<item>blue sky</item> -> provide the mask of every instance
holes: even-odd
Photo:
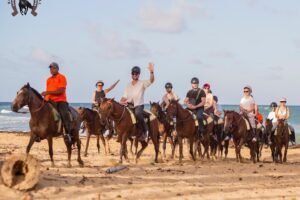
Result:
[[[70,102],[90,102],[96,80],[103,80],[107,86],[120,79],[120,84],[107,96],[119,99],[130,79],[130,67],[137,65],[142,67],[142,79],[148,78],[147,64],[150,61],[155,63],[156,82],[146,91],[146,101],[158,101],[164,93],[164,84],[169,81],[173,83],[175,92],[183,99],[190,86],[190,79],[195,76],[199,78],[201,85],[208,81],[211,85],[213,93],[219,97],[220,103],[229,104],[238,104],[242,95],[243,86],[249,84],[253,87],[253,94],[258,104],[268,104],[272,101],[277,101],[283,96],[287,97],[288,104],[299,105],[300,39],[300,1],[296,0],[185,0],[151,0],[140,1],[136,0],[120,1],[78,1],[42,0],[42,4],[37,8],[38,16],[34,17],[29,13],[25,16],[11,17],[11,8],[6,1],[0,1],[0,22],[1,26],[0,49],[0,67],[1,71],[0,86],[0,101],[12,101],[17,91],[23,84],[30,82],[33,87],[41,91],[45,88],[45,81],[49,74],[48,66],[51,61],[57,61],[61,67],[61,72],[67,76],[68,82],[67,94]]]

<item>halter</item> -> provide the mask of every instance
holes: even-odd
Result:
[[[184,119],[177,121],[177,120],[176,118],[176,123],[180,122],[184,122],[188,120],[189,120],[189,118],[193,117],[193,115],[189,113],[189,115]],[[178,110],[178,105],[176,105],[176,116],[175,116],[177,119],[178,112],[179,108]],[[169,103],[169,105],[170,105],[170,104]]]
[[[234,123],[232,122],[230,127],[229,128],[231,132],[235,130],[235,128],[238,128],[238,125],[241,120],[242,120],[242,116],[239,115],[239,118],[236,123]],[[226,114],[224,117],[225,120],[226,116]],[[224,124],[225,126],[225,121]],[[234,115],[234,112],[233,113]],[[234,118],[235,120],[235,117]]]

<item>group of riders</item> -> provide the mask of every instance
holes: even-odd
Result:
[[[214,117],[223,118],[223,109],[218,103],[218,97],[213,95],[210,84],[206,82],[201,89],[198,77],[191,78],[191,88],[187,93],[184,102],[187,108],[193,112],[197,117],[198,123],[199,124],[197,133],[200,138],[203,137],[204,128],[203,117],[204,114]],[[155,80],[153,63],[149,63],[148,69],[150,74],[149,80],[140,80],[141,68],[135,65],[131,70],[131,80],[128,84],[120,101],[121,104],[127,106],[131,105],[137,120],[137,125],[142,131],[142,136],[138,139],[145,140],[147,136],[147,126],[143,116],[144,106],[144,95],[145,91]],[[61,116],[65,129],[64,140],[68,143],[72,143],[72,137],[70,133],[70,124],[71,122],[66,95],[67,81],[65,76],[59,72],[59,65],[54,62],[49,65],[51,75],[47,80],[47,86],[46,90],[40,94],[45,97],[45,100],[51,102],[53,106],[57,109]],[[257,129],[261,128],[263,118],[259,111],[258,107],[252,95],[252,87],[248,85],[243,88],[243,96],[240,102],[240,113],[248,118],[251,126],[252,133],[251,137],[252,141],[258,141],[258,133]],[[285,120],[286,126],[290,115],[289,109],[286,105],[287,99],[283,97],[280,101],[279,106],[274,101],[270,105],[272,109],[267,118],[272,121],[274,132],[276,132],[277,119],[281,119]],[[93,93],[92,98],[92,108],[98,111],[101,100],[118,84],[119,80],[105,90],[104,88],[104,81],[96,81],[96,89]],[[166,110],[171,100],[180,100],[173,90],[172,83],[169,82],[165,84],[166,93],[163,96],[160,104],[164,110]],[[290,132],[293,132],[293,127],[289,126]],[[224,140],[229,140],[230,136],[226,136]],[[270,136],[267,143],[271,144]]]

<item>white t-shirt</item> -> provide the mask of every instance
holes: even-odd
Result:
[[[151,85],[151,81],[149,80],[138,80],[136,84],[134,86],[131,81],[127,86],[124,93],[123,97],[127,99],[127,102],[133,103],[134,105],[134,107],[145,104],[144,103],[144,93],[145,89]]]
[[[163,96],[162,101],[163,102],[167,105],[169,104],[169,100],[175,99],[173,100],[178,100],[178,98],[176,94],[172,91],[171,93],[167,93]]]
[[[272,121],[272,123],[277,123],[277,120],[276,115],[274,111],[271,111],[268,115],[267,119],[273,120]]]
[[[243,97],[240,102],[240,104],[243,108],[248,110],[251,109],[252,105],[256,104],[255,103],[254,99],[250,96],[250,97],[247,98]]]

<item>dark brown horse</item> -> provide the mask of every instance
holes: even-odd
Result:
[[[268,119],[266,119],[265,124],[265,128],[264,132],[265,132],[264,134],[266,138],[264,139],[266,140],[265,143],[268,143],[268,140],[272,141],[271,142],[270,148],[271,152],[271,154],[273,162],[275,162],[275,157],[279,155],[275,155],[275,148],[274,133],[272,120]]]
[[[275,149],[276,155],[278,152],[279,157],[279,161],[277,157],[275,157],[275,162],[281,162],[279,163],[286,162],[287,160],[287,154],[289,142],[289,133],[288,126],[285,120],[281,119],[278,119],[277,122],[277,130],[276,130],[274,135]],[[285,149],[283,159],[282,158],[282,148],[284,145]]]
[[[229,140],[224,140],[226,136],[224,133],[224,123],[223,119],[217,116],[214,116],[214,134],[216,135],[217,139],[217,146],[218,158],[222,159],[223,157],[223,152],[224,150],[225,159],[226,159],[228,154]]]
[[[100,138],[105,149],[105,153],[106,155],[109,151],[109,146],[107,151],[105,139],[103,135],[106,130],[106,124],[104,120],[100,119],[99,113],[97,111],[87,108],[79,107],[77,110],[82,120],[85,124],[85,126],[87,129],[87,136],[86,146],[84,154],[84,156],[87,156],[87,153],[90,139],[91,135],[95,135],[97,138],[97,145],[98,153],[100,153],[100,149],[99,138]]]
[[[235,145],[236,158],[237,162],[242,162],[243,160],[242,156],[241,155],[241,149],[243,145],[247,143],[250,150],[251,158],[254,163],[255,163],[257,159],[259,162],[259,156],[257,151],[258,149],[257,142],[251,142],[251,137],[250,131],[252,131],[251,129],[247,130],[247,120],[249,124],[249,122],[247,118],[234,111],[224,111],[224,131],[226,134],[231,133],[233,137],[233,141]]]
[[[186,109],[183,108],[178,102],[178,100],[170,100],[170,102],[166,110],[168,118],[171,122],[174,119],[176,119],[176,128],[177,136],[176,134],[177,139],[175,141],[174,147],[172,152],[172,156],[174,159],[175,147],[178,141],[179,145],[179,153],[180,153],[179,157],[179,161],[181,162],[183,158],[183,139],[186,138],[189,140],[190,149],[189,151],[191,156],[194,161],[196,159],[195,158],[193,150],[193,146],[196,139],[197,126],[195,125],[195,121],[192,114]]]
[[[115,123],[115,127],[118,135],[118,140],[121,144],[120,151],[120,161],[121,163],[124,157],[128,161],[128,156],[126,143],[128,139],[133,136],[139,137],[143,133],[137,127],[135,123],[133,123],[130,112],[127,107],[120,104],[113,99],[103,99],[100,105],[100,110],[101,114],[104,118],[108,117],[112,119]],[[158,162],[159,144],[158,119],[155,119],[148,123],[149,127],[149,136],[151,137],[155,150],[155,162]],[[136,156],[136,161],[139,159],[142,153],[147,146],[148,145],[146,141],[140,141],[142,147],[138,152]]]
[[[29,84],[27,84],[18,91],[16,96],[11,106],[13,111],[16,112],[21,108],[26,105],[28,105],[31,116],[29,124],[31,132],[30,135],[30,140],[26,150],[26,152],[28,155],[33,144],[37,140],[42,139],[47,139],[49,148],[49,153],[52,164],[54,167],[53,152],[53,137],[57,137],[62,135],[61,127],[59,127],[59,123],[56,122],[55,119],[52,106],[47,102],[45,102],[43,98],[35,89],[31,88]],[[70,111],[72,115],[71,133],[73,146],[76,142],[78,150],[78,156],[77,160],[80,166],[83,166],[83,162],[81,159],[80,154],[81,142],[79,138],[79,132],[81,120],[79,115],[74,108],[70,107]],[[71,165],[71,158],[72,144],[66,144],[68,153],[68,167],[72,166]]]
[[[168,139],[171,146],[173,152],[174,144],[172,136],[172,131],[174,128],[170,123],[167,118],[167,117],[166,113],[162,110],[162,108],[158,102],[150,102],[150,110],[157,118],[159,122],[159,132],[160,134],[163,138],[163,156],[166,157],[166,152],[165,154],[166,149],[166,145],[167,139]]]
[[[212,147],[211,150],[213,157],[213,159],[216,159],[215,155],[217,144],[217,139],[214,135],[214,123],[213,118],[209,115],[205,114],[203,115],[204,125],[203,140],[201,140],[201,144],[202,143],[204,147],[204,151],[201,157],[204,158],[206,154],[207,159],[210,159],[210,156],[209,147]]]

